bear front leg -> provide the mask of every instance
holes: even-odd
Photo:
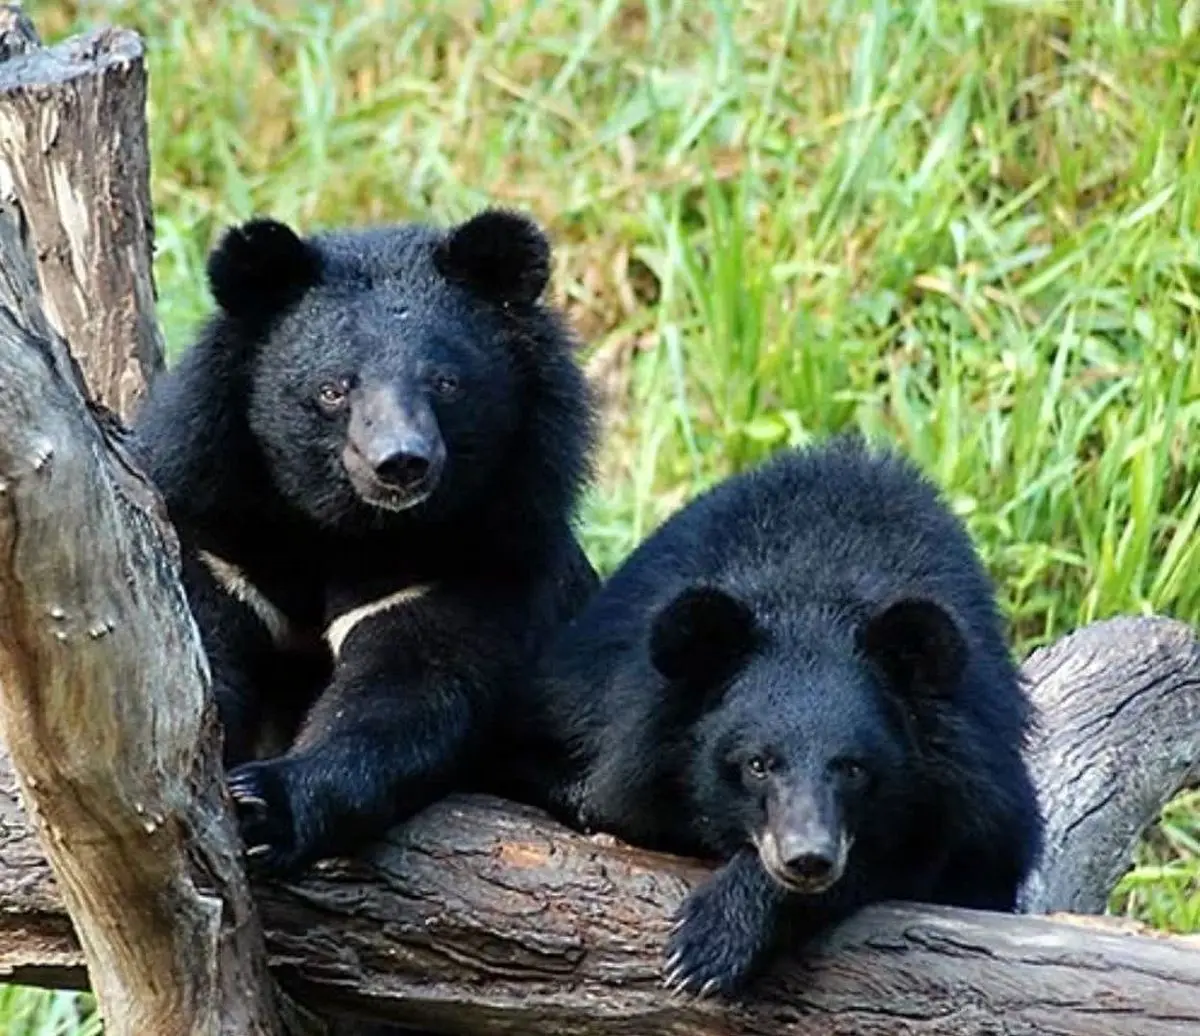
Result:
[[[348,854],[449,792],[464,770],[469,748],[500,676],[495,663],[506,656],[484,630],[451,607],[424,602],[408,604],[402,614],[374,613],[337,644],[333,678],[311,710],[293,747],[283,757],[237,766],[227,781],[238,808],[247,856],[257,871],[292,872],[319,858]]]
[[[252,757],[261,721],[262,699],[262,676],[270,667],[274,650],[270,630],[252,608],[221,584],[195,551],[185,545],[182,564],[182,579],[189,606],[197,625],[211,675],[211,690],[223,731],[223,763],[228,768]]]
[[[740,992],[759,969],[775,943],[787,893],[767,875],[754,848],[742,848],[706,882],[691,891],[678,911],[665,951],[665,984],[670,988],[703,996],[715,993],[730,996]]]
[[[337,678],[320,699],[298,743],[286,756],[240,765],[229,775],[229,788],[238,806],[246,854],[258,870],[281,872],[293,871],[319,858],[350,853],[366,841],[446,794],[462,758],[472,722],[467,695],[426,686],[395,687],[383,678],[373,686],[339,684]]]
[[[755,850],[746,846],[733,857],[705,883],[693,890],[682,904],[666,948],[666,986],[704,996],[714,993],[729,997],[739,994],[769,963],[772,954],[781,947],[797,949],[868,902],[881,898],[881,891],[866,884],[861,870],[853,867],[833,887],[824,893],[808,894],[787,891],[766,873]]]

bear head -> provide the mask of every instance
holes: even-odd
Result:
[[[880,832],[898,828],[900,812],[911,806],[929,714],[957,686],[965,663],[966,643],[954,617],[936,601],[914,596],[871,607],[777,605],[757,608],[719,587],[700,585],[683,590],[655,614],[649,631],[649,657],[681,722],[692,731],[688,780],[697,810],[718,846],[728,853],[747,841],[756,847],[765,870],[785,889],[808,894],[824,892],[843,877],[856,841],[879,848]]]
[[[503,471],[514,437],[538,401],[529,399],[529,372],[556,363],[538,350],[562,351],[567,334],[538,301],[550,274],[550,247],[540,228],[519,214],[490,209],[447,231],[417,224],[331,232],[306,238],[276,220],[256,219],[227,231],[208,259],[208,277],[222,324],[220,337],[246,371],[247,421],[278,491],[291,504],[326,528],[377,527],[392,521],[442,516],[468,506],[485,481]]]

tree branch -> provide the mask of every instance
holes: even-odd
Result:
[[[1200,645],[1192,628],[1180,622],[1127,617],[1082,628],[1032,656],[1024,666],[1046,720],[1029,758],[1047,819],[1045,867],[1036,872],[1023,890],[1022,910],[1034,913],[1066,911],[1082,914],[1103,913],[1109,893],[1127,868],[1136,844],[1174,794],[1200,779]]]

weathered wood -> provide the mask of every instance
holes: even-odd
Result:
[[[0,95],[0,207],[8,209],[34,247],[40,295],[51,326],[72,346],[96,401],[128,418],[150,379],[163,365],[163,345],[155,313],[155,292],[151,266],[153,237],[145,115],[146,81],[142,43],[136,33],[110,28],[76,37],[50,48],[39,47],[31,25],[9,9],[0,16]]]
[[[0,63],[17,54],[22,54],[40,48],[41,44],[40,38],[32,21],[20,5],[14,4],[0,5]]]
[[[1023,891],[1022,910],[1033,913],[1067,911],[1085,915],[1103,912],[1110,891],[1125,870],[1137,842],[1175,792],[1200,779],[1200,644],[1190,626],[1153,619],[1129,617],[1085,627],[1034,654],[1023,668],[1036,688],[1038,704],[1048,718],[1029,756],[1048,823],[1046,859],[1050,862],[1033,876]]]
[[[20,976],[24,955],[46,954],[30,965],[41,975],[70,966],[64,950],[77,932],[109,1034],[281,1033],[280,1009],[300,1028],[308,1024],[277,998],[241,859],[240,842],[221,774],[219,736],[207,693],[207,664],[178,579],[178,553],[160,499],[123,452],[112,412],[90,400],[77,356],[100,400],[127,412],[162,359],[150,272],[150,228],[141,43],[133,33],[101,32],[43,51],[28,21],[7,7],[0,15],[0,174],[0,728],[73,927],[55,902],[52,914],[28,915],[0,955],[5,967]],[[0,826],[0,866],[11,867],[8,832]],[[24,927],[39,915],[49,926]]]
[[[298,882],[257,886],[272,969],[305,1002],[450,1033],[605,1034],[747,1034],[811,1036],[850,1032],[867,1036],[1054,1033],[1065,1036],[1178,1036],[1200,1030],[1200,940],[1126,931],[1112,924],[995,915],[893,904],[867,909],[796,960],[782,962],[743,1009],[671,1000],[661,986],[660,955],[670,916],[687,889],[707,872],[700,864],[636,851],[602,837],[589,839],[556,825],[537,811],[476,797],[455,797],[397,829],[361,861],[329,861]],[[1090,626],[1029,661],[1036,697],[1052,706],[1043,721],[1046,746],[1056,744],[1058,723],[1073,721],[1073,711],[1054,712],[1053,702],[1078,699],[1137,712],[1148,731],[1183,723],[1200,705],[1200,658],[1194,633],[1168,619],[1118,619]],[[0,946],[36,933],[43,955],[0,950],[0,966],[42,984],[83,983],[78,957],[72,967],[51,877],[0,778],[0,930]],[[1101,804],[1064,794],[1052,802],[1052,828],[1070,832],[1039,873],[1039,886],[1058,888],[1058,860],[1072,872],[1092,842],[1117,858],[1083,873],[1081,892],[1091,898],[1127,861],[1125,834],[1139,823],[1146,803],[1116,795]],[[1119,740],[1128,733],[1116,719],[1090,733],[1098,759],[1106,757],[1106,731]],[[1135,760],[1122,780],[1136,783]]]
[[[262,948],[241,863],[239,837],[225,798],[215,718],[205,703],[207,667],[176,573],[178,561],[166,522],[154,516],[156,498],[132,468],[119,463],[76,390],[58,374],[51,352],[16,324],[8,310],[0,310],[0,672],[0,729],[83,946],[109,1033],[277,1033]]]

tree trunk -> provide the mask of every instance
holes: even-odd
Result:
[[[153,237],[145,115],[146,81],[141,40],[133,32],[101,29],[48,49],[40,48],[32,24],[15,8],[0,9],[0,204],[17,207],[33,255],[42,304],[51,326],[76,352],[95,400],[125,417],[132,413],[148,382],[163,365],[162,340],[155,313],[155,292],[151,266]]]
[[[224,788],[214,710],[206,705],[208,667],[179,581],[177,548],[158,496],[123,453],[112,414],[89,406],[77,357],[97,398],[128,411],[162,360],[150,276],[150,229],[141,41],[132,33],[106,30],[43,51],[27,21],[8,8],[0,16],[0,189],[0,685],[0,724],[22,792],[78,935],[109,1034],[281,1033],[263,943],[240,858],[240,842]]]
[[[118,421],[86,403],[81,367],[98,398],[127,413],[160,360],[151,288],[141,49],[133,34],[106,30],[44,53],[11,16],[0,35],[0,175],[0,725],[10,756],[0,755],[0,974],[21,982],[96,989],[109,1033],[268,1033],[316,1026],[275,989],[266,966],[295,997],[313,1006],[450,1033],[826,1036],[831,1033],[1173,1036],[1200,1031],[1200,944],[1120,926],[886,904],[865,910],[771,972],[743,1005],[675,1000],[661,987],[660,954],[672,911],[707,868],[570,832],[535,811],[484,798],[451,797],[399,828],[360,861],[328,861],[297,882],[264,884],[254,891],[267,923],[266,950],[240,862],[240,846],[220,777],[206,666],[179,582],[175,543],[156,494],[121,449]],[[1049,853],[1022,897],[1026,911],[1099,910],[1135,839],[1174,791],[1195,775],[1200,746],[1200,646],[1188,626],[1164,619],[1119,619],[1086,628],[1032,658],[1026,668],[1045,714],[1031,761],[1049,817]]]

